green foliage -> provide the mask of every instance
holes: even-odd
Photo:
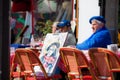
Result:
[[[45,22],[38,21],[35,27],[36,35],[39,35],[41,37],[46,36],[47,33],[51,33],[52,31],[52,25],[54,23],[50,20],[48,20]]]
[[[51,33],[52,31],[52,26],[53,22],[51,20],[47,20],[45,24],[45,26],[42,30],[44,37],[47,33]]]

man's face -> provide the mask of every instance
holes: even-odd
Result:
[[[52,33],[56,33],[55,32],[57,28],[53,26],[52,29]]]
[[[98,29],[102,28],[103,25],[94,20],[93,20],[91,25],[93,25],[91,27],[93,31],[93,33],[97,31]]]
[[[67,32],[68,31],[68,27],[66,26],[64,27],[59,28],[59,31],[62,32]]]

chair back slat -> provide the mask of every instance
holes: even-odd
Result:
[[[85,56],[82,51],[76,50],[75,51],[76,55],[75,53],[77,61],[77,62],[79,66],[86,66],[87,67],[89,63],[88,62],[87,58]]]
[[[78,72],[78,69],[76,68],[77,66],[77,62],[76,61],[74,52],[72,50],[68,51],[70,50],[65,50],[61,51],[62,58],[65,59],[63,61],[69,73],[70,71],[74,72]]]
[[[22,65],[20,66],[25,68],[23,69],[26,71],[31,71],[32,73],[32,67],[29,59],[27,54],[22,52],[23,53],[16,53],[18,54]]]

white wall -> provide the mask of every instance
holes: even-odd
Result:
[[[83,41],[89,37],[92,33],[91,24],[90,26],[89,19],[93,16],[99,15],[100,11],[100,6],[99,8],[98,1],[100,0],[79,0],[79,26],[78,30],[79,28],[78,33],[78,43]]]

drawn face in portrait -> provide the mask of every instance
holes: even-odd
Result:
[[[54,56],[55,57],[58,49],[60,45],[59,43],[53,43],[47,48],[47,52],[46,56]]]

